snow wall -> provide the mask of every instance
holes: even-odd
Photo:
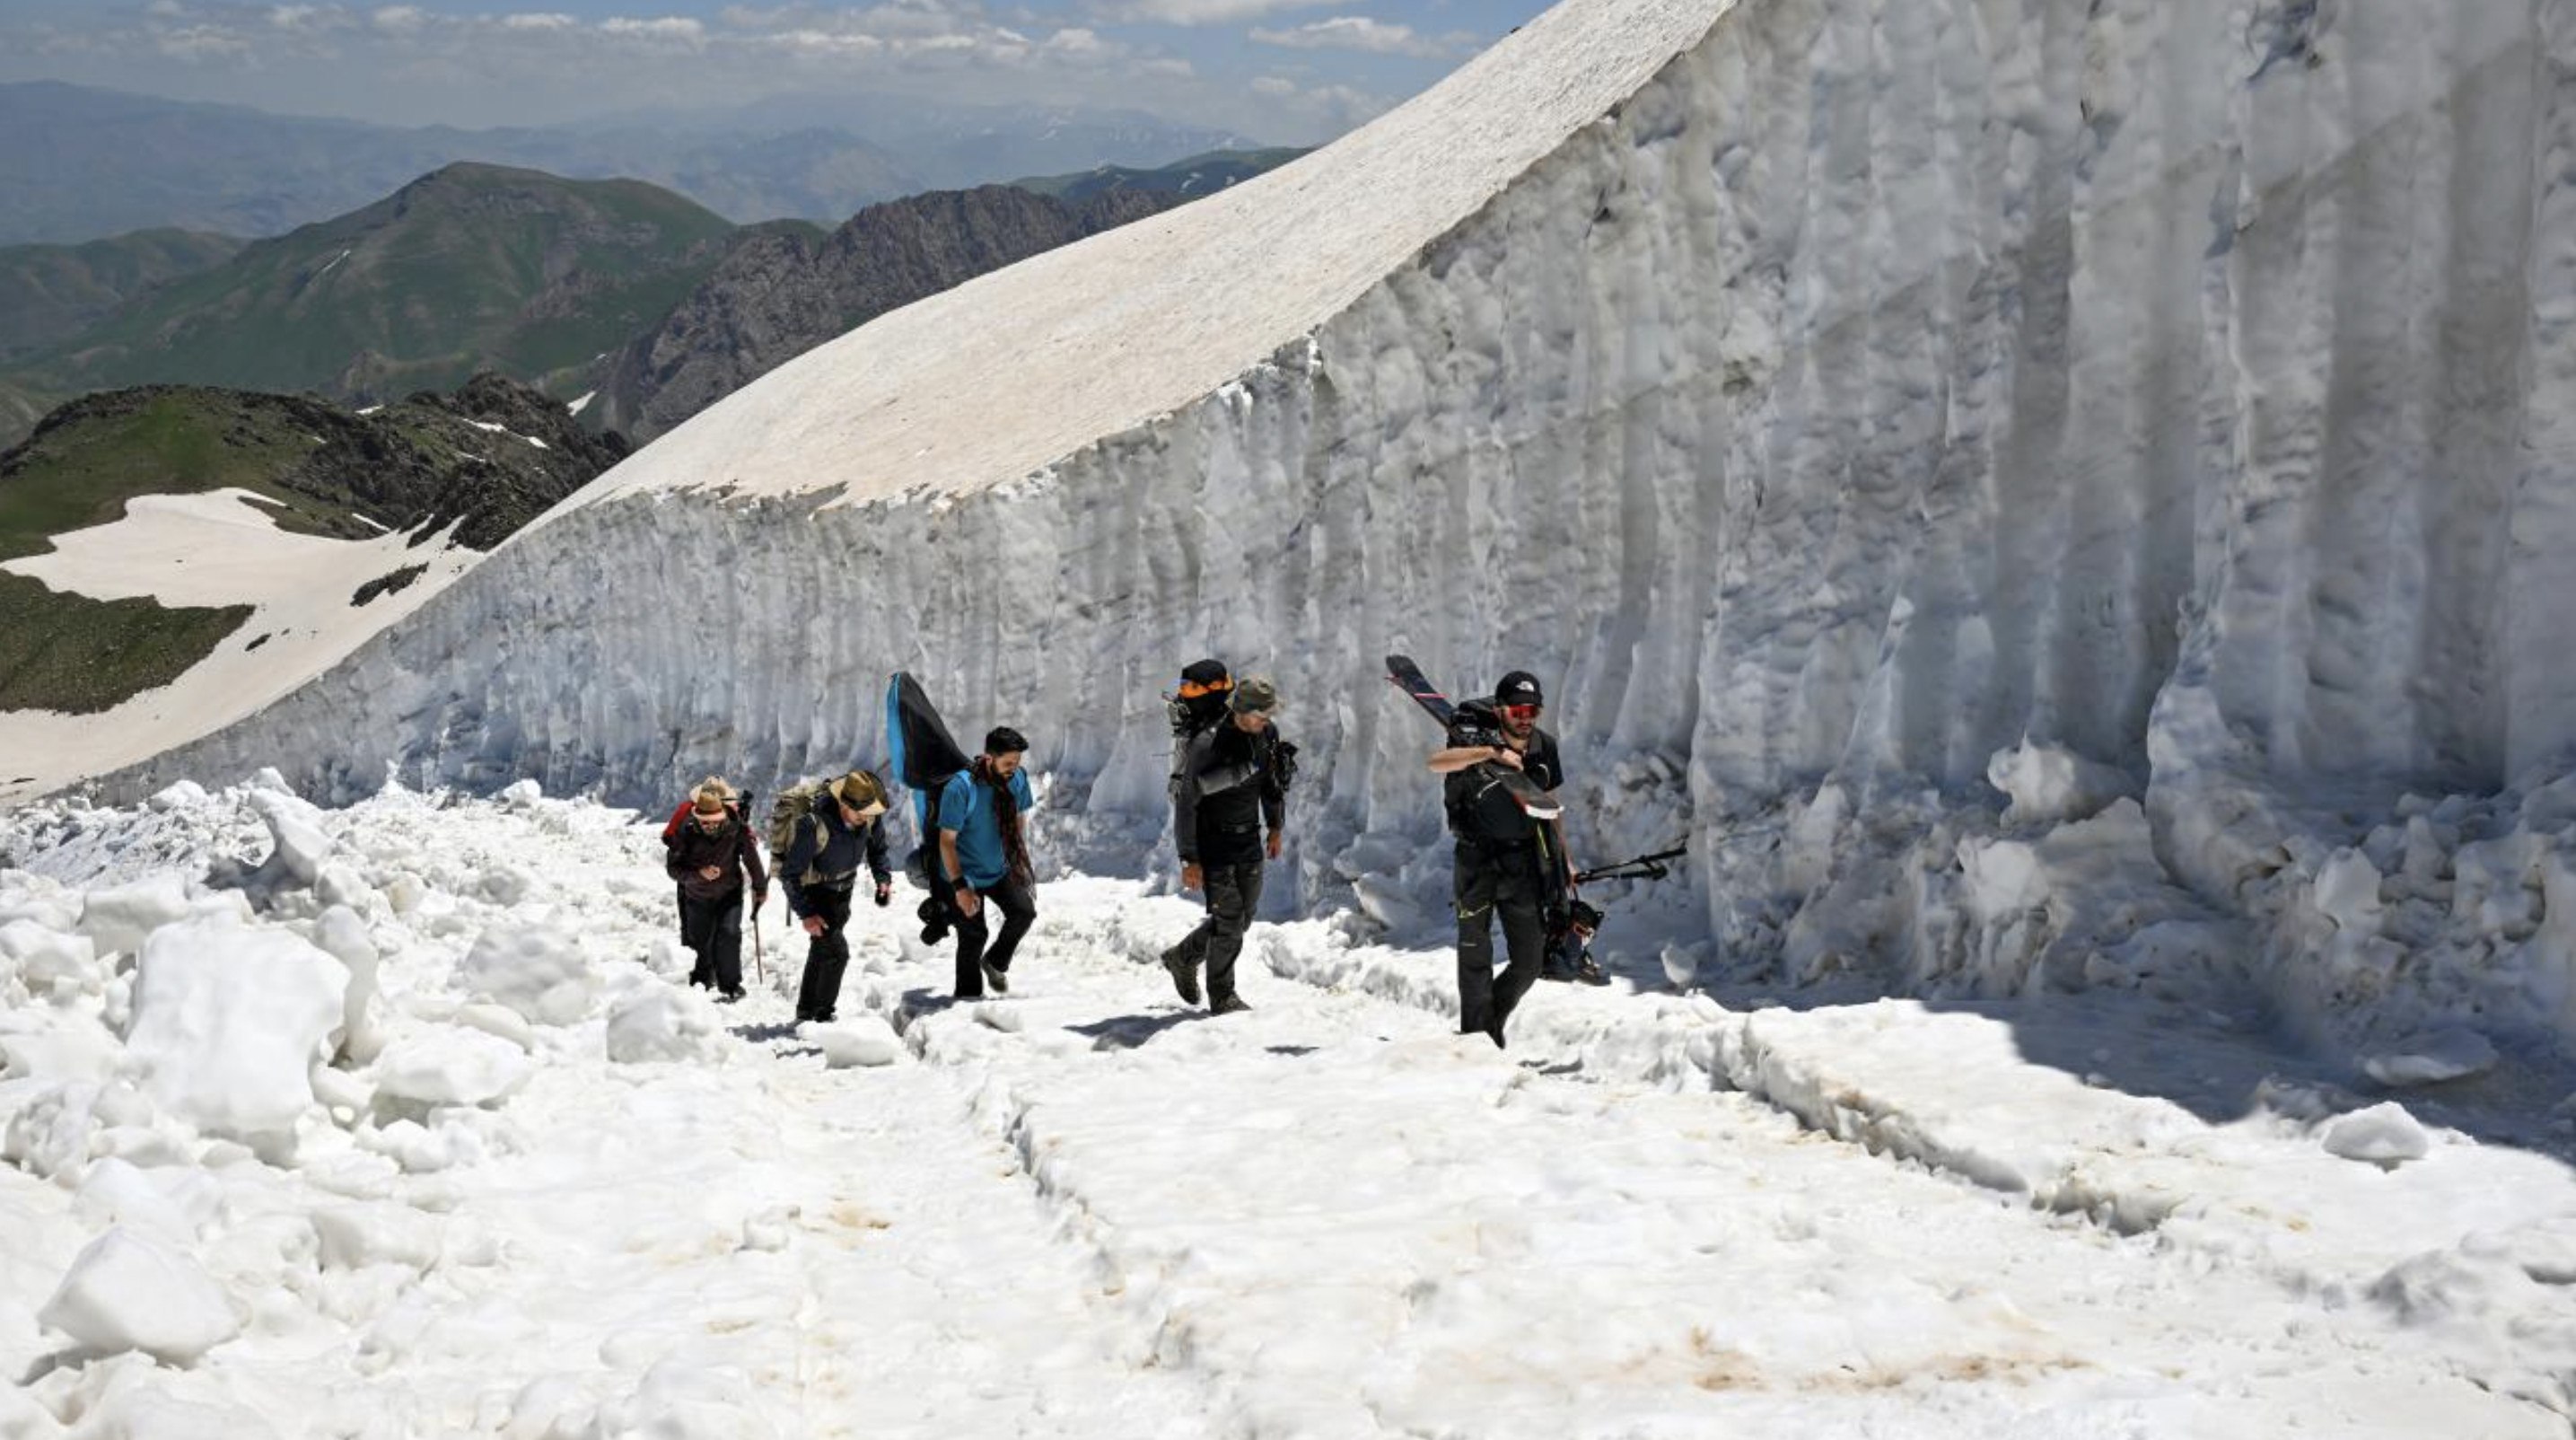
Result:
[[[803,357],[629,461],[332,674],[252,720],[111,780],[118,795],[277,763],[325,799],[373,789],[385,773],[485,790],[516,777],[656,805],[711,768],[757,785],[882,755],[878,698],[890,669],[915,670],[966,740],[1005,720],[1033,736],[1059,859],[1117,872],[1167,865],[1161,690],[1203,652],[1278,676],[1305,761],[1293,831],[1299,903],[1348,901],[1435,932],[1446,879],[1427,724],[1380,681],[1379,656],[1402,649],[1463,690],[1522,665],[1543,676],[1573,773],[1578,853],[1602,858],[1690,833],[1704,961],[1943,995],[2244,973],[2290,1016],[2367,1032],[2449,1018],[2542,1049],[2576,1040],[2576,669],[2549,636],[2576,612],[2576,14],[2563,0],[1689,0],[1571,0],[1375,127],[1240,191],[981,280]],[[1138,357],[1187,324],[1148,312],[1157,236],[1220,223],[1269,247],[1230,275],[1232,328],[1180,367]],[[852,398],[939,337],[1006,337],[1012,353],[893,412]],[[1269,301],[1388,207],[1425,227],[1355,284]],[[1418,198],[1499,155],[1512,171],[1443,215]],[[1363,163],[1378,200],[1315,203]],[[1525,116],[1569,95],[1589,108],[1572,124]]]

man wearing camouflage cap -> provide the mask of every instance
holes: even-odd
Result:
[[[1175,828],[1184,888],[1204,891],[1207,919],[1162,958],[1184,1003],[1200,1001],[1199,968],[1206,965],[1206,999],[1212,1015],[1249,1010],[1235,987],[1235,963],[1261,896],[1264,862],[1282,854],[1286,795],[1295,749],[1279,739],[1270,721],[1279,699],[1274,682],[1254,675],[1236,683],[1228,705],[1228,720],[1198,733],[1190,742],[1175,799]]]

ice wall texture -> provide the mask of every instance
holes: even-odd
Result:
[[[859,333],[776,374],[641,455],[314,688],[121,784],[281,763],[345,794],[383,775],[487,785],[519,774],[641,801],[711,767],[758,779],[877,751],[876,692],[891,667],[918,670],[964,734],[1003,719],[1027,729],[1093,864],[1147,864],[1168,752],[1153,695],[1201,652],[1279,675],[1309,767],[1296,841],[1308,896],[1419,854],[1438,832],[1421,720],[1383,692],[1375,657],[1402,648],[1462,686],[1526,665],[1548,681],[1596,853],[1759,819],[1788,826],[1785,841],[1707,851],[1696,880],[1725,955],[1812,974],[1868,965],[1915,989],[2152,981],[2160,966],[2259,959],[2277,996],[2346,1011],[2476,1013],[2520,1034],[2576,1036],[2576,963],[2548,922],[2461,901],[2450,856],[2519,834],[2533,908],[2564,835],[2542,793],[2576,735],[2576,676],[2555,633],[2576,605],[2576,14],[2564,0],[1748,0],[1708,4],[1702,29],[1641,85],[1319,322],[1231,336],[1277,353],[1214,389],[1070,452],[908,493],[844,497],[832,454],[780,452],[780,417],[824,413],[897,356]],[[2024,742],[2127,774],[2143,803],[2007,826],[1988,765]],[[1038,332],[954,411],[979,423],[1074,367],[1124,363]],[[842,415],[853,472],[942,436]],[[809,494],[727,492],[724,455],[809,470]],[[1577,0],[1535,25],[1616,27],[1675,5]],[[2407,826],[2448,802],[2414,893],[2394,889]],[[2339,858],[2377,845],[2390,888],[2365,915]],[[940,315],[960,332],[1012,326],[980,281]],[[1239,275],[1243,314],[1281,323],[1255,268]],[[1451,84],[1489,84],[1514,64],[1516,36]],[[1322,223],[1274,238],[1284,255],[1342,240]]]

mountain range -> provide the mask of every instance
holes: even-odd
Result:
[[[511,376],[567,400],[598,390],[603,403],[587,422],[648,439],[790,357],[888,310],[1038,252],[1192,200],[1302,152],[1267,150],[1194,157],[1156,171],[1114,167],[965,191],[937,191],[869,207],[833,231],[793,219],[740,227],[672,192],[634,180],[587,181],[476,163],[448,165],[354,211],[258,242],[163,230],[82,245],[0,248],[0,312],[0,442],[26,433],[49,408],[77,395],[142,384],[194,384],[313,394],[358,404],[458,385],[484,370]]]
[[[427,172],[461,161],[534,169],[571,178],[632,178],[676,191],[738,223],[793,217],[836,223],[868,204],[912,193],[1088,169],[1108,160],[1144,167],[1249,143],[1230,132],[1163,121],[1147,114],[1031,106],[970,106],[885,97],[793,97],[714,115],[653,112],[588,126],[475,130],[391,127],[346,120],[276,115],[245,107],[182,102],[53,82],[0,84],[0,237],[0,243],[75,243],[142,229],[171,227],[242,236],[270,236],[358,208]]]

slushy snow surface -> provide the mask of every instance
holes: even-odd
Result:
[[[773,901],[749,999],[727,1010],[686,989],[654,824],[587,801],[385,792],[339,812],[294,805],[271,781],[120,809],[38,804],[0,823],[0,1276],[0,1436],[1233,1436],[2564,1436],[2576,1398],[2576,1178],[2547,1145],[2496,1143],[2423,1072],[2463,1058],[2438,1035],[2404,1052],[2404,1092],[2338,1089],[2256,1035],[2145,997],[1783,1005],[1659,985],[1541,986],[1515,1020],[1510,1050],[1455,1033],[1451,952],[1368,942],[1351,915],[1256,926],[1242,962],[1248,1015],[1182,1007],[1153,956],[1195,921],[1195,906],[1124,880],[1050,877],[1006,999],[947,1002],[950,955],[921,946],[907,908],[859,908],[837,1026],[788,1023],[802,952]],[[268,863],[273,846],[326,839],[310,882]]]

